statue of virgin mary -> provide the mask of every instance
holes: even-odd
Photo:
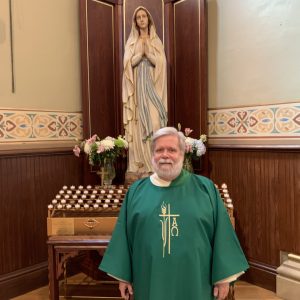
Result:
[[[132,26],[130,34],[125,46],[122,96],[123,100],[123,119],[125,131],[125,136],[129,144],[128,162],[127,175],[131,174],[137,178],[149,175],[152,171],[151,160],[150,142],[152,134],[158,129],[167,125],[167,90],[166,59],[163,45],[156,32],[156,29],[152,17],[149,12],[145,7],[139,6],[134,12],[132,19]]]

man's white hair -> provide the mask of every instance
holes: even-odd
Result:
[[[151,152],[153,155],[157,139],[163,136],[174,136],[178,138],[178,142],[180,150],[184,155],[185,151],[185,138],[184,134],[180,131],[173,127],[163,127],[158,130],[153,134],[151,142]]]

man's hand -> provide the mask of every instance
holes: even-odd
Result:
[[[121,297],[124,299],[129,300],[130,295],[133,295],[133,289],[131,284],[129,283],[120,281],[119,284],[119,289],[121,293]]]
[[[229,283],[218,283],[220,284],[216,284],[214,287],[213,293],[217,300],[222,300],[226,298],[228,294],[229,290]]]

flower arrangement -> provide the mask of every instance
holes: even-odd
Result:
[[[200,156],[204,155],[206,151],[206,147],[204,144],[207,140],[207,136],[204,134],[200,135],[200,139],[196,139],[189,137],[190,134],[193,130],[189,128],[185,128],[184,135],[185,133],[185,157],[188,158],[195,159],[199,159]]]
[[[206,153],[206,147],[204,143],[207,141],[207,136],[204,134],[200,135],[200,138],[198,139],[191,138],[189,135],[193,132],[193,130],[189,128],[185,128],[184,130],[185,140],[185,154],[183,167],[188,170],[188,171],[193,172],[192,162],[191,161],[192,159],[196,160]],[[178,130],[181,131],[181,124],[178,124]]]
[[[125,155],[125,152],[128,147],[128,142],[121,136],[114,138],[109,136],[105,137],[107,138],[101,139],[95,133],[93,136],[88,139],[83,141],[79,144],[74,147],[73,151],[75,156],[79,157],[82,151],[87,155],[89,160],[89,164],[93,166],[98,166],[103,165],[106,159],[111,159],[113,162],[119,155]]]

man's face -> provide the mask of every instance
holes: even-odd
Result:
[[[147,13],[143,10],[139,10],[136,14],[136,22],[139,28],[142,29],[146,29],[148,26],[149,21],[148,18]]]
[[[154,170],[158,175],[162,179],[169,181],[174,179],[180,174],[182,167],[183,160],[184,156],[182,152],[180,151],[178,138],[175,136],[169,135],[171,136],[163,136],[157,139],[156,142],[153,155],[152,162]]]

